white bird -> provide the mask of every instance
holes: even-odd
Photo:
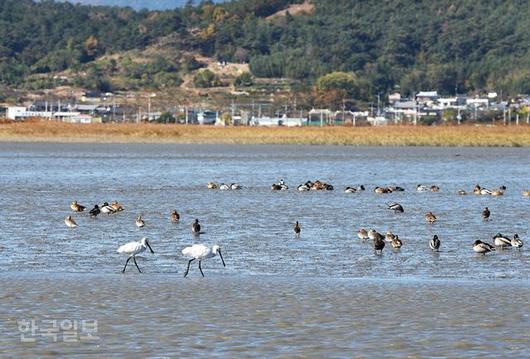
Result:
[[[219,187],[220,190],[229,190],[230,188],[230,186],[226,184],[222,183],[221,183]]]
[[[136,218],[135,223],[138,228],[141,228],[145,226],[145,222],[142,217],[141,215]]]
[[[217,245],[213,245],[211,248],[203,244],[194,244],[193,246],[187,247],[182,250],[182,254],[187,257],[192,259],[189,260],[186,272],[184,273],[184,277],[186,277],[189,271],[191,263],[195,260],[199,260],[199,270],[204,278],[204,274],[202,271],[201,264],[202,260],[213,257],[219,254],[222,261],[224,267],[226,267],[223,257],[221,253],[221,248]]]
[[[155,254],[149,243],[147,238],[143,237],[139,242],[136,241],[130,242],[119,247],[117,251],[119,253],[125,254],[129,255],[129,256],[122,271],[123,274],[126,269],[128,262],[132,258],[139,272],[142,273],[136,261],[135,257],[136,255],[144,252],[148,247],[152,254]]]
[[[74,228],[78,226],[74,219],[73,220],[72,216],[67,216],[64,221],[67,226],[71,228]]]
[[[236,183],[232,183],[230,187],[233,190],[239,190],[243,187],[241,185]]]

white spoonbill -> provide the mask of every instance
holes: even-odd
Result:
[[[220,245],[213,245],[211,248],[203,244],[194,244],[193,246],[187,247],[182,250],[182,254],[187,257],[192,259],[189,260],[186,272],[184,273],[184,277],[186,277],[189,271],[191,263],[195,260],[199,260],[199,269],[203,277],[205,276],[202,270],[201,265],[202,260],[216,256],[218,253],[222,261],[224,267],[226,267],[221,251]]]
[[[142,273],[136,261],[135,257],[136,255],[144,252],[148,247],[152,254],[155,254],[149,243],[147,238],[143,237],[141,241],[137,242],[137,241],[130,242],[119,247],[117,252],[129,255],[129,256],[122,271],[123,274],[126,269],[128,262],[132,258],[139,272]]]

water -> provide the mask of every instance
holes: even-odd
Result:
[[[530,187],[530,149],[412,148],[379,148],[284,146],[5,144],[0,144],[0,182],[3,204],[0,210],[0,282],[2,347],[14,356],[55,355],[119,356],[136,354],[140,357],[231,356],[381,357],[384,353],[394,356],[468,356],[507,355],[529,357],[528,300],[530,273],[527,247],[477,256],[471,249],[474,239],[489,240],[497,232],[528,238],[528,199],[521,196],[522,190]],[[22,319],[98,319],[98,342],[56,343],[41,337],[34,343],[21,343],[16,323]],[[204,262],[205,280],[194,265],[187,280],[181,279],[187,263],[179,251],[196,241],[221,245],[227,265],[224,269],[218,257]],[[86,214],[74,215],[80,227],[69,230],[63,222],[73,199],[88,207],[117,199],[127,210],[114,216],[91,219]],[[387,247],[382,256],[374,256],[370,243],[360,241],[355,234],[359,226],[394,231],[405,243],[398,252]],[[139,275],[132,264],[124,276],[120,273],[126,259],[115,252],[118,245],[147,236],[156,254],[145,253],[137,261],[145,274]],[[469,190],[477,183],[490,188],[507,185],[506,196],[457,196],[458,188]],[[318,179],[334,184],[336,191],[299,193],[294,188],[305,181]],[[207,181],[242,183],[242,191],[207,190]],[[382,196],[369,191],[376,186],[400,185],[407,190]],[[418,183],[440,185],[440,193],[417,193],[414,189]],[[205,233],[197,240],[189,231],[194,218],[200,218]],[[427,243],[434,233],[442,240],[441,253],[432,254]],[[288,192],[270,192],[270,185],[282,178],[292,187]],[[390,200],[402,203],[406,212],[397,216],[384,207]],[[359,194],[344,194],[343,187],[363,183],[369,190]],[[143,230],[136,229],[133,218],[142,213],[147,223]],[[422,215],[432,210],[440,220],[429,226]],[[297,219],[302,225],[302,237],[296,240],[291,229]],[[181,212],[181,223],[173,224],[168,217],[174,208]],[[487,205],[492,212],[491,221],[483,222],[479,213]]]

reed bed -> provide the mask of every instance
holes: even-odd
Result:
[[[177,143],[240,144],[299,144],[322,145],[383,146],[429,146],[526,147],[530,146],[530,126],[524,125],[516,126],[405,126],[361,127],[310,127],[294,128],[278,127],[274,128],[256,127],[225,127],[182,125],[140,124],[70,124],[51,121],[32,120],[24,122],[8,122],[0,123],[0,141],[21,142],[73,142],[96,143]]]

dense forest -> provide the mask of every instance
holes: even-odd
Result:
[[[105,68],[91,69],[89,65],[101,56],[133,49],[141,49],[169,37],[174,39],[171,46],[175,54],[196,53],[231,62],[248,62],[253,75],[266,78],[283,77],[295,79],[308,88],[322,83],[322,77],[337,71],[348,73],[353,96],[371,96],[399,89],[405,94],[422,89],[435,89],[444,94],[491,89],[502,90],[505,94],[530,93],[530,7],[527,0],[441,0],[437,1],[375,0],[360,1],[346,0],[313,0],[314,7],[310,14],[270,16],[300,0],[238,0],[220,4],[204,1],[197,6],[188,5],[178,9],[162,11],[136,11],[130,8],[91,6],[51,1],[3,0],[0,4],[0,83],[10,86],[25,86],[31,77],[65,70],[78,71],[92,70],[98,82],[91,86],[105,86],[105,78],[116,70],[114,63]],[[173,59],[158,59],[158,65],[150,67],[144,79],[161,79],[177,86],[180,82],[175,74],[198,68],[191,59],[174,54]]]

